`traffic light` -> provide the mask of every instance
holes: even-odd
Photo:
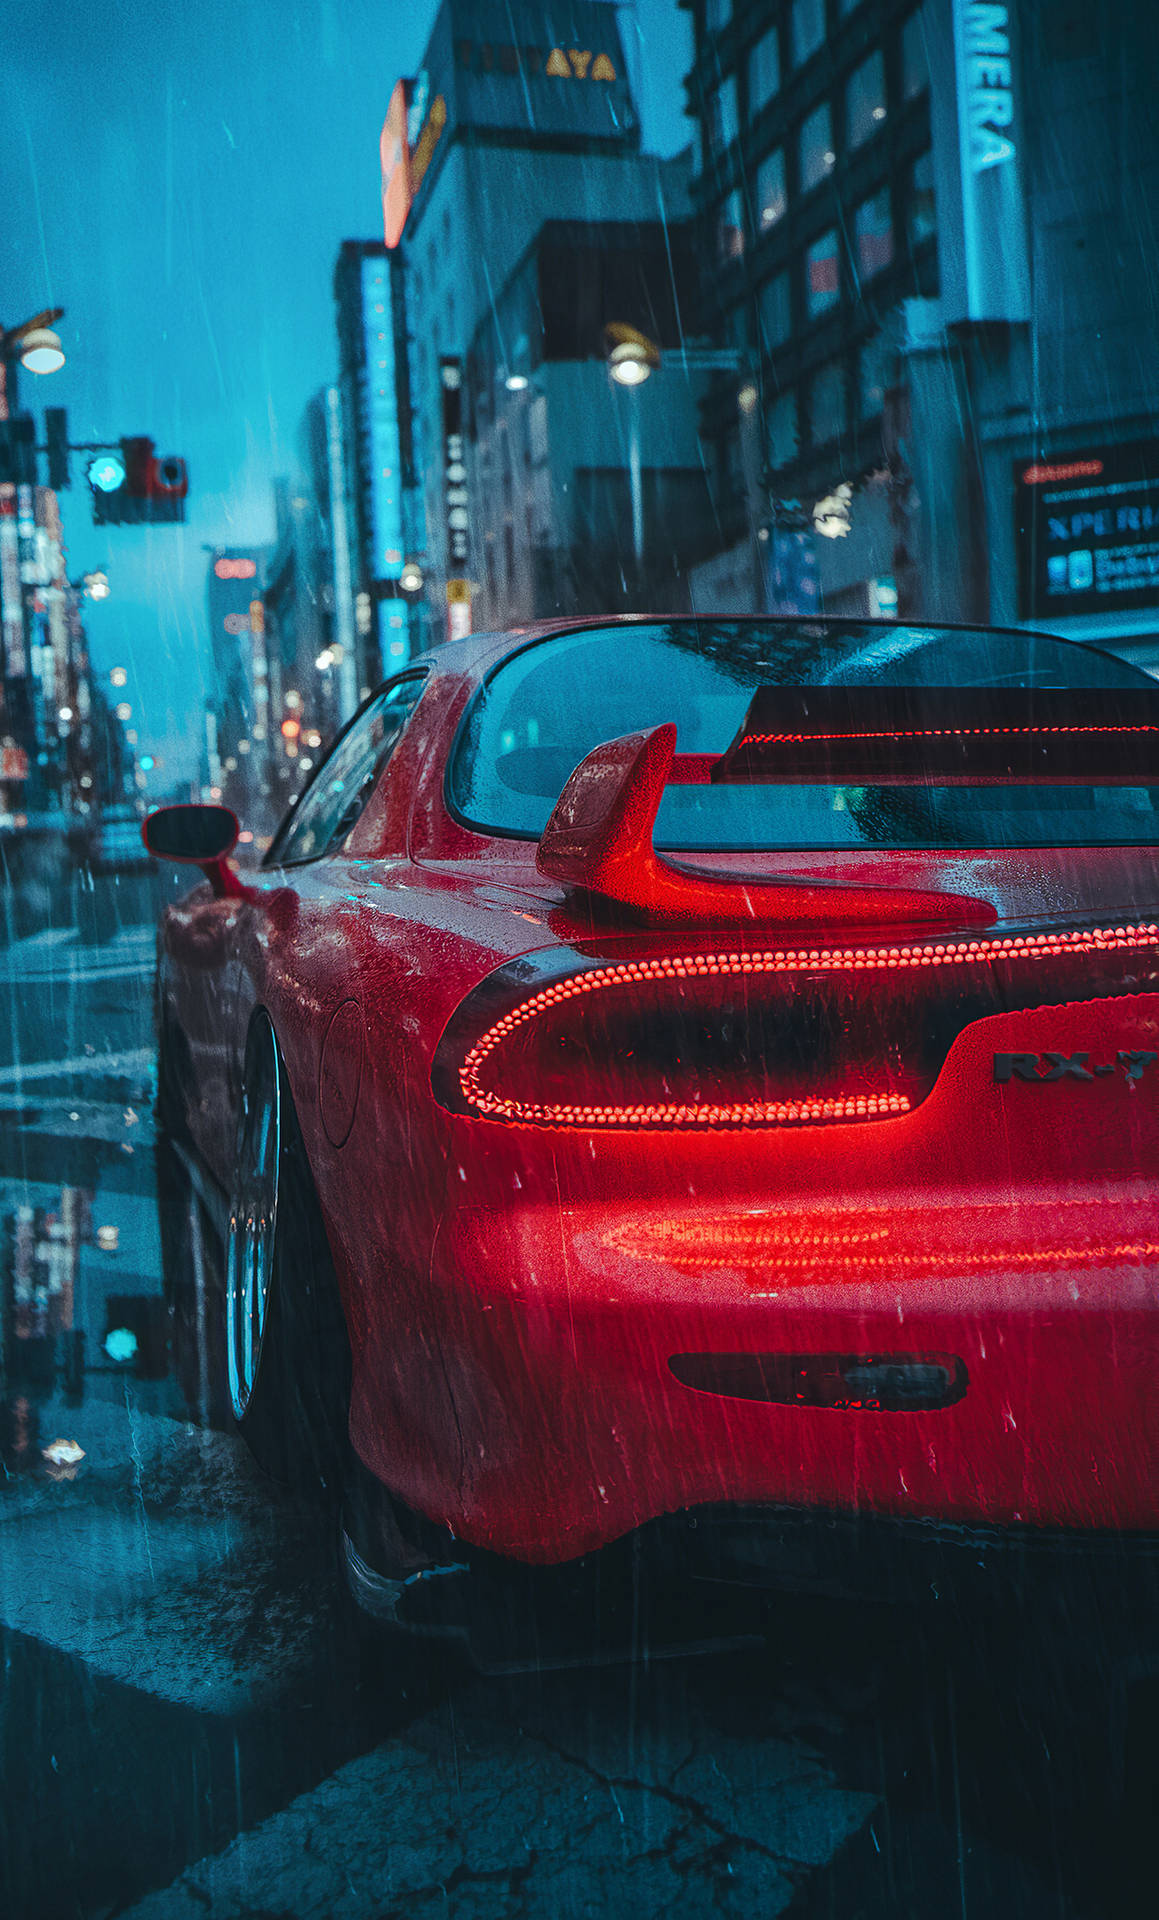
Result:
[[[87,476],[92,494],[94,524],[184,523],[188,478],[185,460],[173,455],[155,456],[153,440],[146,436],[122,437],[118,448],[103,450],[88,465]]]
[[[44,418],[49,488],[58,492],[66,489],[71,485],[70,474],[67,411],[63,407],[45,408]]]

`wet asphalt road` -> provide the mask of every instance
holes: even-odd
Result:
[[[790,1915],[807,1920],[884,1920],[884,1916],[1113,1916],[1151,1910],[1156,1687],[1146,1647],[1064,1590],[1047,1616],[1015,1602],[980,1614],[780,1598],[760,1615],[761,1639],[731,1652],[481,1679],[440,1649],[367,1637],[336,1584],[332,1522],[263,1480],[234,1436],[194,1426],[168,1367],[152,1161],[151,928],[110,915],[98,941],[66,927],[14,943],[0,959],[0,1220],[8,1295],[0,1373],[4,1470],[0,1486],[0,1913],[11,1920],[131,1914],[158,1920],[415,1916]],[[11,1272],[31,1232],[51,1286],[41,1322],[13,1306]],[[705,1639],[736,1625],[719,1600],[705,1604]],[[105,1342],[129,1323],[139,1336],[131,1358]],[[43,1457],[56,1439],[84,1451],[75,1462]]]

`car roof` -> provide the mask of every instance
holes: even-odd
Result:
[[[407,662],[407,668],[430,667],[441,673],[482,675],[495,664],[533,640],[592,629],[644,627],[676,622],[688,625],[725,622],[730,626],[759,625],[765,626],[876,627],[891,633],[906,628],[1005,634],[1023,641],[1032,638],[1045,639],[1080,648],[1083,644],[1037,628],[999,626],[988,622],[865,619],[859,616],[810,614],[793,616],[722,614],[623,613],[595,615],[572,615],[531,622],[504,630],[483,630],[453,641],[439,643]],[[1087,645],[1083,650],[1101,652],[1107,649]]]

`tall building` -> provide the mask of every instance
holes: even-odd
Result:
[[[1067,0],[1021,8],[972,0],[690,0],[697,52],[687,86],[702,145],[695,194],[705,259],[703,325],[751,354],[760,384],[767,607],[1041,624],[1159,661],[1159,394],[1152,287],[1159,157],[1150,78],[1159,68],[1159,13],[1132,0]],[[741,480],[743,425],[724,383],[704,406],[703,429],[728,509],[718,565],[753,532]]]
[[[397,83],[382,138],[385,234],[405,265],[412,411],[422,452],[420,469],[426,537],[424,609],[428,641],[466,630],[473,621],[471,597],[487,589],[476,573],[483,551],[474,536],[466,443],[465,364],[479,329],[533,245],[544,220],[654,222],[666,219],[664,166],[640,157],[638,119],[627,76],[616,8],[604,0],[567,0],[546,9],[540,0],[443,0],[418,76]],[[512,367],[519,342],[506,342],[503,360]]]
[[[381,242],[343,241],[334,276],[339,350],[337,409],[328,402],[327,430],[337,609],[352,602],[354,651],[351,689],[359,698],[420,648],[412,631],[412,601],[399,582],[408,559],[414,562],[421,547],[408,367],[407,328],[402,261]],[[346,544],[348,580],[342,579],[342,539]]]

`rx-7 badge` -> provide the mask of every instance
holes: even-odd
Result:
[[[1049,1082],[1071,1079],[1087,1082],[1121,1072],[1128,1082],[1136,1082],[1159,1061],[1156,1051],[1119,1049],[1113,1061],[1090,1066],[1090,1054],[1082,1051],[1067,1055],[1049,1050],[1042,1053],[995,1053],[993,1060],[995,1082],[1006,1083],[1014,1079],[1036,1082]]]

